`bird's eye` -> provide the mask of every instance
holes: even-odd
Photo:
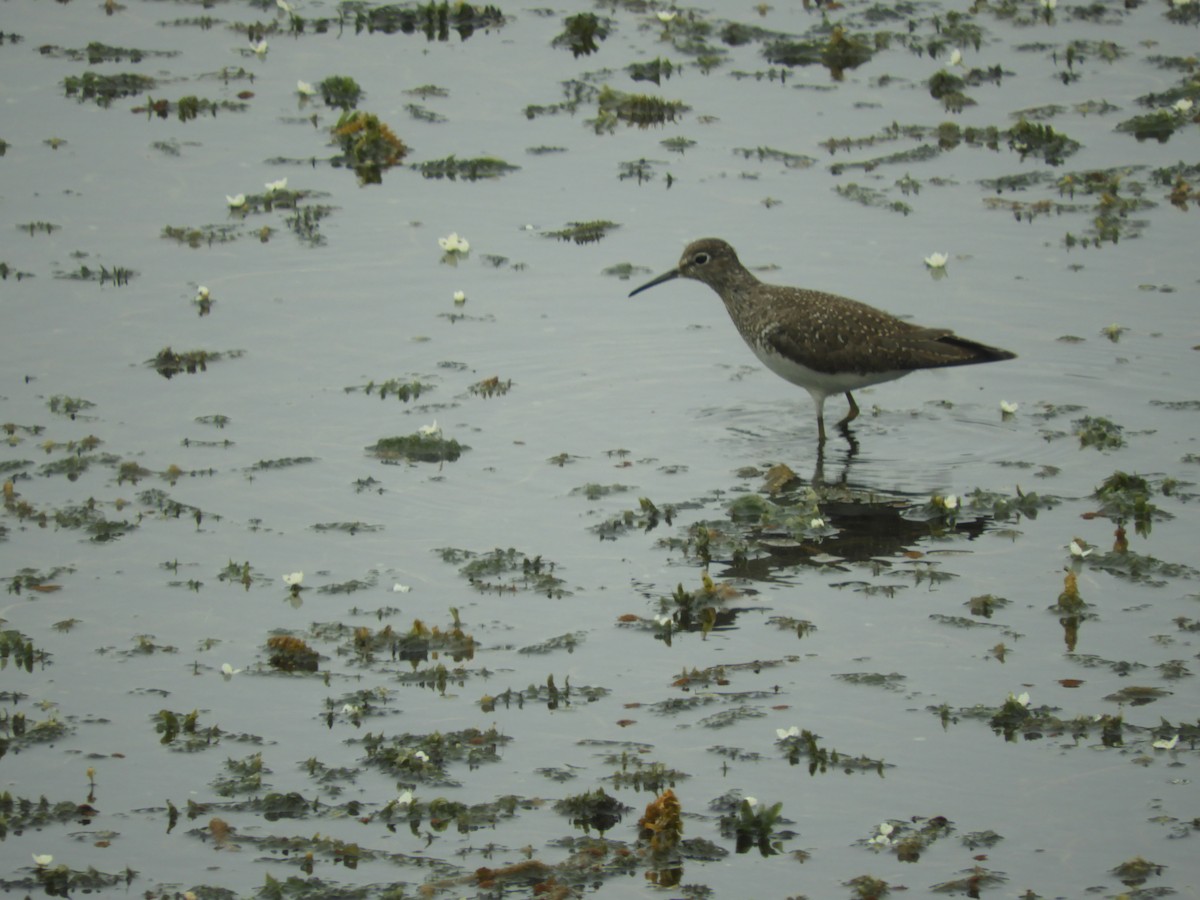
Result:
[[[695,254],[692,259],[693,265],[702,266],[706,264],[710,261],[710,254],[702,251]]]

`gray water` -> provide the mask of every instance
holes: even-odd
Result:
[[[913,898],[943,894],[1036,897],[1200,895],[1195,864],[1196,650],[1196,197],[1199,133],[1192,113],[1172,110],[1170,139],[1139,141],[1116,126],[1200,93],[1195,75],[1169,61],[1196,54],[1196,15],[1189,5],[923,5],[805,10],[801,5],[684,7],[667,24],[648,6],[501,7],[504,23],[447,38],[354,31],[355,8],[305,2],[302,29],[274,4],[51,4],[14,0],[0,23],[0,164],[3,474],[12,483],[0,524],[3,634],[0,881],[11,891],[153,896],[882,896],[865,875]],[[707,287],[678,280],[628,301],[631,288],[674,265],[690,239],[723,236],[764,280],[831,290],[1019,353],[1016,362],[915,375],[862,392],[852,443],[835,433],[820,456],[810,398],[758,366]],[[402,163],[363,186],[330,141],[339,113],[296,87],[349,75],[366,91],[360,101],[412,149]],[[1082,145],[1060,163],[965,143],[923,159],[883,160],[937,138],[884,139],[889,125],[1013,128],[1023,113]],[[530,118],[527,107],[561,104],[568,81],[686,103],[674,122],[596,131],[597,99]],[[832,24],[882,49],[838,81],[826,67],[771,64],[763,51],[777,37],[827,43]],[[1141,475],[1154,515],[1122,552],[1097,488],[1117,472]],[[456,461],[385,463],[365,448],[433,425],[468,449]],[[65,79],[87,73],[149,75],[156,85],[104,107],[67,92]],[[669,786],[682,804],[682,843],[656,851],[638,830],[646,805]],[[451,156],[500,158],[520,170],[481,181],[424,178],[416,166]],[[931,75],[997,68],[1002,77],[963,89],[976,104],[952,113],[929,94]],[[568,16],[593,10],[610,28],[592,55],[552,45]],[[601,789],[627,807],[618,821],[581,826],[554,805]],[[743,797],[783,806],[762,843],[738,850],[736,818]],[[1094,247],[1071,242],[1093,233],[1101,196],[1059,184],[1118,184],[1109,209],[1141,197]],[[280,672],[269,639],[292,635],[320,654],[316,672]],[[150,363],[165,348],[226,354],[195,373],[161,377]],[[327,207],[315,231],[296,233],[263,186],[285,177],[287,206]],[[547,233],[597,219],[619,225],[597,241],[578,245]],[[951,12],[981,33],[952,67],[947,32]],[[176,104],[185,96],[247,104],[182,122]],[[661,57],[680,67],[660,84],[632,80],[625,67]],[[792,725],[839,757],[812,775]],[[1084,418],[1108,420],[1121,446],[1082,446]],[[166,228],[209,229],[232,238],[192,248],[163,235]],[[391,379],[427,386],[407,402],[363,389]],[[731,47],[719,35],[730,21],[774,32]],[[462,568],[493,553],[513,565],[472,582]],[[1182,165],[1186,210],[1153,172]],[[765,475],[780,463],[801,480],[770,496]],[[835,191],[854,184],[881,192],[881,204],[861,205]],[[89,42],[143,54],[88,63]],[[445,258],[438,238],[467,237],[469,254]],[[488,399],[470,389],[493,376],[512,388]],[[1023,222],[995,201],[1045,205]],[[251,51],[245,26],[265,27],[266,55]],[[1084,610],[1058,605],[1072,573]],[[622,165],[644,160],[653,178],[621,178]],[[922,262],[933,251],[950,255],[943,278]],[[757,495],[766,523],[738,516]],[[695,552],[700,532],[712,535],[708,566]],[[1005,598],[987,617],[971,598]]]

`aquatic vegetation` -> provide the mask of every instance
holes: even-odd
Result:
[[[407,403],[412,400],[419,399],[421,395],[434,387],[432,383],[421,381],[415,378],[409,380],[393,378],[378,383],[373,380],[362,386],[352,386],[344,388],[345,393],[361,392],[368,396],[378,394],[380,400],[385,400],[390,396],[395,396],[397,400]]]
[[[663,79],[668,79],[674,74],[682,70],[681,66],[661,57],[657,57],[649,62],[635,62],[626,66],[626,71],[633,81],[648,81],[659,85]]]
[[[180,244],[185,244],[194,249],[226,243],[236,240],[239,235],[239,229],[232,225],[210,225],[192,228],[178,226],[164,226],[162,237],[173,240]],[[239,209],[245,208],[243,204]]]
[[[493,397],[506,395],[511,390],[513,383],[511,379],[502,380],[497,376],[491,376],[473,384],[468,387],[468,393],[488,399]]]
[[[674,791],[668,788],[647,805],[645,812],[638,822],[640,840],[647,843],[653,853],[669,853],[675,850],[683,834],[682,807]]]
[[[440,179],[473,181],[495,178],[520,170],[520,166],[513,165],[494,157],[484,157],[460,159],[453,155],[440,160],[431,160],[416,164],[412,167],[420,172],[422,176],[428,179]]]
[[[789,729],[780,736],[778,731],[776,744],[782,752],[789,765],[796,766],[803,757],[808,760],[808,772],[810,776],[827,773],[831,768],[835,770],[839,769],[846,775],[871,771],[883,778],[885,768],[891,768],[881,760],[872,759],[866,756],[851,756],[818,744],[820,736],[807,729]]]
[[[53,413],[66,416],[74,421],[84,410],[95,408],[96,404],[84,398],[75,398],[64,395],[53,395],[46,400],[47,408]]]
[[[303,640],[294,636],[281,634],[270,637],[267,642],[267,648],[269,652],[268,663],[274,668],[284,672],[316,672],[319,667],[319,654]],[[293,590],[298,586],[293,585]]]
[[[459,459],[462,453],[471,448],[461,444],[455,439],[446,439],[440,435],[415,433],[410,435],[379,439],[375,444],[366,448],[367,452],[387,462],[405,461],[410,462],[453,462]]]
[[[136,271],[120,266],[115,266],[111,269],[102,265],[96,270],[86,265],[82,265],[76,270],[55,272],[55,277],[65,279],[79,281],[94,281],[102,286],[109,283],[119,287],[129,284],[132,279],[138,275]]]
[[[606,39],[612,26],[612,20],[589,12],[569,16],[564,21],[564,30],[551,41],[551,46],[568,48],[575,58],[592,54],[599,50],[599,43]]]
[[[340,76],[334,75],[326,78],[317,84],[317,88],[320,92],[324,103],[328,106],[348,112],[356,107],[364,95],[363,90],[354,79],[348,76]]]
[[[813,165],[817,160],[811,156],[779,150],[771,147],[760,146],[755,148],[735,147],[732,151],[746,159],[756,159],[760,162],[770,161],[782,163],[788,169],[806,169]]]
[[[484,553],[446,547],[437,551],[445,563],[460,564],[459,572],[477,591],[498,593],[513,592],[524,589],[553,598],[560,598],[571,595],[571,591],[564,589],[565,581],[554,574],[558,566],[539,555],[531,557],[511,547],[505,550],[500,548]]]
[[[593,828],[602,835],[620,822],[623,815],[632,809],[605,792],[602,787],[579,795],[570,795],[555,802],[553,807],[556,812],[569,818],[574,826],[581,829],[588,835]]]
[[[894,853],[901,862],[915,863],[919,861],[922,853],[939,840],[953,834],[955,830],[953,823],[944,816],[925,817],[921,816],[914,816],[909,819],[892,819],[880,824],[874,837],[858,842],[876,851],[885,850]]]
[[[1054,130],[1051,126],[1022,119],[1006,132],[1008,146],[1020,155],[1022,160],[1029,156],[1034,156],[1053,166],[1061,165],[1066,158],[1074,154],[1081,146],[1078,142]]]
[[[596,134],[613,133],[619,123],[645,128],[675,121],[691,108],[681,101],[666,100],[652,95],[624,93],[605,84],[596,96],[597,117],[587,121],[593,128]]]
[[[456,2],[452,5],[445,0],[409,5],[389,4],[381,6],[370,6],[360,0],[352,0],[341,5],[341,19],[343,23],[352,19],[356,34],[361,32],[393,34],[398,32],[408,35],[422,33],[428,41],[448,41],[452,30],[465,42],[478,30],[488,31],[502,27],[507,21],[500,9],[491,5],[477,5],[467,2]]]
[[[31,639],[14,629],[0,630],[0,671],[7,669],[11,658],[15,669],[23,670],[27,673],[32,673],[35,660],[39,660],[43,663],[48,662],[48,655],[36,649]],[[25,722],[22,714],[21,723]],[[14,590],[10,584],[10,591]],[[13,728],[10,722],[9,729]]]
[[[569,222],[561,229],[541,232],[543,236],[557,239],[561,241],[571,241],[578,245],[598,242],[612,230],[619,227],[617,223],[606,220],[593,220],[582,222]]]
[[[134,73],[123,73],[104,75],[89,71],[80,76],[67,76],[64,81],[65,94],[69,97],[76,96],[80,102],[91,100],[103,108],[107,108],[117,99],[140,94],[155,87],[157,83],[154,78]]]
[[[1074,433],[1079,439],[1081,448],[1092,447],[1102,450],[1116,449],[1124,446],[1123,427],[1104,417],[1094,416],[1086,416],[1073,423]]]
[[[763,56],[768,62],[793,67],[820,64],[826,67],[835,81],[841,81],[846,69],[854,69],[871,59],[875,52],[874,39],[868,36],[849,36],[841,25],[835,25],[826,40],[817,39],[798,41],[782,39],[770,42],[763,47]]]
[[[196,350],[176,352],[170,346],[163,348],[153,359],[145,361],[145,365],[152,368],[164,378],[169,379],[180,373],[193,374],[206,372],[209,364],[227,359],[236,359],[244,355],[244,351],[237,350],[227,351],[216,351]]]
[[[889,200],[883,192],[876,189],[867,187],[853,182],[845,184],[840,184],[835,187],[836,193],[840,196],[858,203],[864,206],[873,206],[900,213],[906,216],[912,212],[912,207],[903,201]]]
[[[240,100],[211,100],[192,95],[181,98],[173,103],[169,100],[148,98],[145,105],[134,107],[131,111],[137,113],[145,113],[148,120],[156,115],[160,119],[168,119],[173,110],[180,122],[184,122],[198,118],[202,113],[216,118],[218,111],[243,112],[249,108],[249,104]]]
[[[409,147],[390,130],[376,115],[355,110],[343,113],[331,130],[343,155],[339,163],[352,167],[363,184],[381,184],[383,172],[400,163],[409,151]]]

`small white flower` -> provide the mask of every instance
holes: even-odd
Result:
[[[418,430],[419,434],[424,437],[440,437],[443,432],[436,419],[429,425],[421,426]]]
[[[411,586],[402,584],[398,582],[394,584],[392,590],[399,593],[407,593],[412,590]]]
[[[266,40],[262,38],[257,44],[252,45],[252,49],[255,54],[261,58],[266,56],[268,49],[268,44]]]
[[[1004,400],[1000,400],[1000,409],[1003,415],[1011,415],[1017,412],[1019,407],[1017,403]]]
[[[1008,698],[1010,701],[1014,701],[1023,707],[1028,707],[1030,700],[1030,696],[1027,692],[1023,692],[1019,695],[1014,695],[1010,693]]]
[[[460,253],[464,254],[468,252],[470,248],[470,244],[466,239],[459,236],[458,233],[451,233],[449,236],[438,239],[439,244],[444,251],[448,253]]]
[[[951,53],[949,63],[952,66],[961,66],[963,63],[962,51],[956,48]]]
[[[296,89],[299,94],[306,97],[316,95],[316,90],[312,84],[298,79]]]
[[[744,797],[744,802],[752,809],[758,806],[759,802],[757,798],[750,796]]]
[[[880,834],[869,839],[868,843],[875,846],[886,847],[891,845],[891,841],[887,836]]]
[[[466,294],[463,290],[454,291],[453,298],[455,304],[460,305],[464,304],[467,298]]]
[[[1086,558],[1094,553],[1094,548],[1090,547],[1080,539],[1076,538],[1070,542],[1069,547],[1070,554],[1076,558]]]
[[[942,499],[942,507],[948,511],[953,511],[957,509],[959,505],[959,500],[955,494],[947,494]]]
[[[39,868],[48,866],[52,863],[54,858],[52,854],[32,854],[33,861]]]
[[[661,627],[669,627],[673,622],[673,617],[668,614],[654,616],[655,623]]]
[[[418,750],[413,754],[413,758],[414,758],[421,762],[428,762],[429,758],[428,754],[422,750]]]
[[[1193,107],[1193,101],[1188,98],[1182,98],[1176,102],[1172,108],[1176,111],[1182,113],[1188,113]]]
[[[827,525],[823,518],[818,516],[811,519],[809,525],[810,529],[817,530],[822,529]]]
[[[236,674],[240,673],[242,669],[233,667],[230,663],[224,663],[221,667],[221,673],[225,678],[229,678]]]
[[[344,704],[342,711],[343,715],[354,716],[360,715],[362,711],[362,707],[354,704]]]
[[[1178,742],[1178,734],[1169,739],[1162,739],[1154,741],[1152,745],[1153,749],[1168,750],[1173,750],[1176,746]]]
[[[405,790],[396,798],[396,805],[402,807],[407,807],[412,804],[414,797],[410,790]]]
[[[1057,0],[1040,0],[1042,7],[1047,10],[1050,11],[1054,10],[1056,7]]]
[[[265,183],[265,187],[268,194],[273,194],[278,191],[286,190],[288,181],[289,180],[285,177],[276,181]]]
[[[664,24],[668,24],[676,19],[677,13],[674,11],[659,11],[656,15],[659,21]]]
[[[894,826],[887,822],[884,822],[880,824],[878,829],[879,835],[886,838],[894,832]]]
[[[293,573],[283,575],[282,578],[285,584],[290,587],[298,587],[302,584],[304,577],[303,571],[298,571]]]
[[[944,269],[949,258],[946,253],[939,252],[935,252],[924,258],[925,265],[932,269]]]
[[[243,207],[246,203],[246,196],[243,192],[233,196],[226,195],[227,204],[231,208],[235,209]]]
[[[200,285],[197,289],[197,294],[195,299],[198,301],[206,301],[210,299],[210,291],[206,286]]]
[[[792,726],[787,729],[776,729],[776,733],[779,740],[785,740],[792,737],[799,737],[800,731],[797,726]]]

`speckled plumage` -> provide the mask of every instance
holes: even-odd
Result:
[[[1016,354],[956,336],[949,329],[925,327],[906,322],[866,304],[836,295],[807,289],[762,283],[741,264],[733,248],[721,239],[707,238],[695,241],[686,248],[677,267],[634,290],[629,296],[676,277],[692,278],[708,285],[720,296],[737,329],[760,360],[775,373],[810,392],[816,406],[820,441],[825,442],[823,404],[829,394],[844,393],[850,405],[849,414],[838,424],[845,425],[859,414],[851,391],[898,378],[918,369],[938,368],[1013,359]]]

